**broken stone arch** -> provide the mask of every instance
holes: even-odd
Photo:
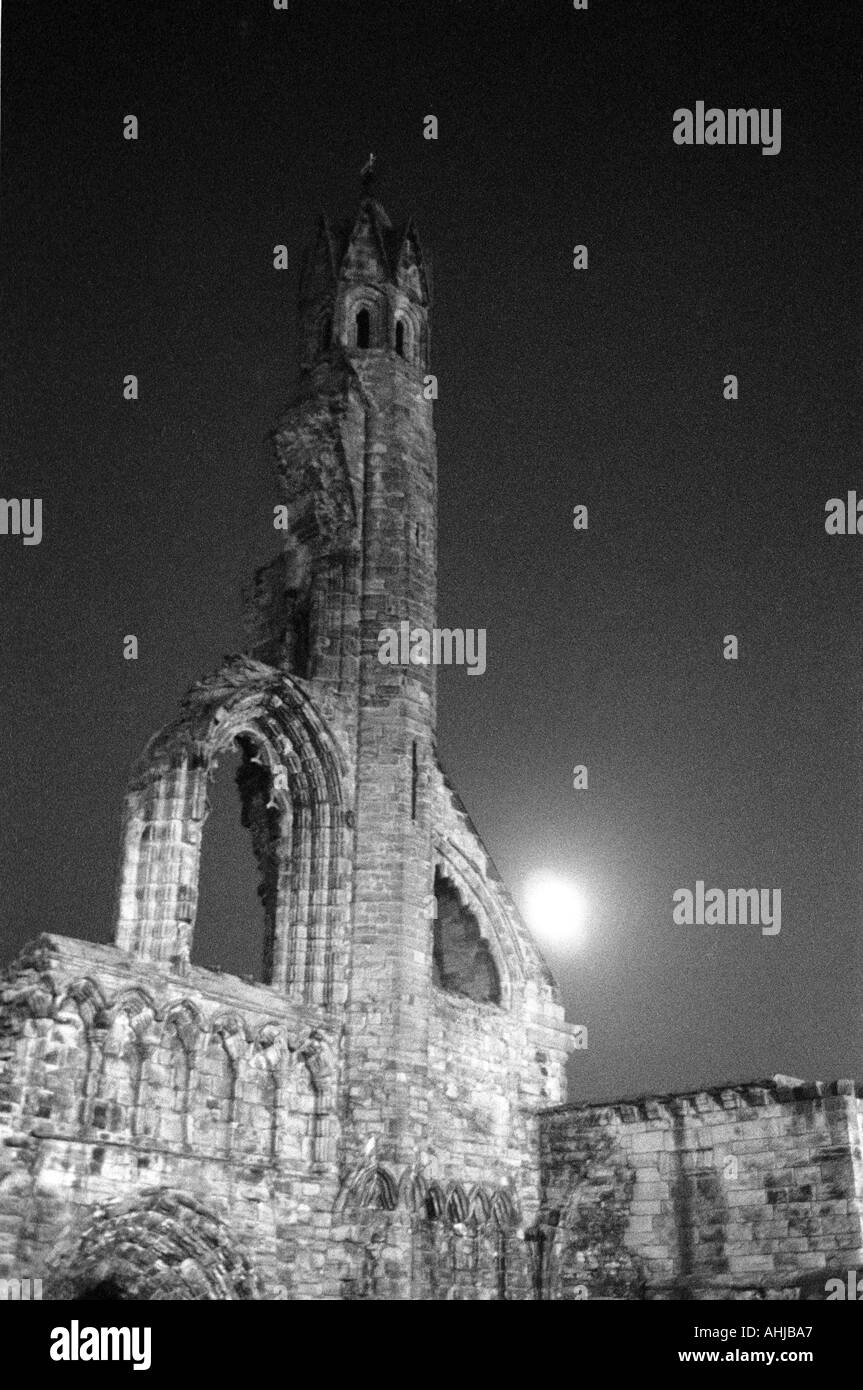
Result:
[[[336,990],[335,963],[339,959],[349,900],[348,845],[343,789],[347,765],[337,742],[299,682],[281,671],[249,658],[236,658],[215,675],[193,687],[184,700],[180,717],[152,739],[133,772],[126,801],[116,945],[140,957],[184,973],[188,966],[197,911],[201,840],[206,831],[208,776],[223,752],[236,746],[242,754],[240,793],[259,865],[267,935],[266,982],[310,1003],[330,1005]]]
[[[187,1192],[168,1189],[151,1189],[119,1202],[95,1208],[62,1241],[49,1261],[46,1283],[49,1297],[62,1300],[257,1300],[263,1297],[260,1282],[245,1248],[219,1214]]]
[[[451,888],[475,919],[481,939],[487,948],[495,969],[499,986],[499,1005],[504,1008],[510,1008],[513,1001],[513,983],[522,977],[520,951],[504,914],[494,899],[481,875],[474,870],[466,858],[451,843],[438,840],[435,846],[434,869],[436,882],[441,882]]]

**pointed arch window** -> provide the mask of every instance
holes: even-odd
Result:
[[[397,354],[403,358],[406,356],[405,347],[405,327],[403,319],[399,319],[396,323],[395,332],[395,345]]]
[[[356,346],[360,349],[367,349],[370,345],[370,337],[371,323],[369,310],[366,308],[360,308],[356,314],[355,325]]]
[[[272,981],[279,865],[278,852],[282,831],[281,812],[274,802],[271,771],[251,739],[242,735],[211,761],[213,780],[209,786],[207,832],[203,837],[198,877],[198,908],[191,948],[191,963],[269,985]]]
[[[477,1002],[501,1005],[500,978],[488,945],[481,935],[475,915],[462,901],[455,887],[437,871],[434,884],[435,904],[432,962],[434,984],[446,991],[468,997]]]

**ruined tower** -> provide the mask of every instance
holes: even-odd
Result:
[[[31,1264],[72,1294],[100,1278],[150,1297],[145,1233],[169,1210],[236,1255],[245,1282],[217,1296],[380,1297],[529,1297],[533,1284],[522,1229],[539,1207],[538,1110],[563,1099],[563,1065],[571,1037],[550,978],[461,803],[439,768],[435,746],[435,664],[384,665],[379,634],[402,624],[429,632],[435,627],[437,470],[430,354],[431,274],[412,220],[394,225],[368,185],[353,218],[340,223],[321,218],[299,280],[299,381],[272,437],[284,500],[275,517],[283,548],[255,574],[245,596],[247,648],[189,691],[176,718],[151,740],[132,772],[124,813],[115,946],[40,937],[12,967],[4,994],[5,1068],[16,1080],[3,1119],[22,1141],[11,1193],[42,1184],[44,1219],[28,1235]],[[212,768],[229,749],[240,753],[240,810],[257,858],[267,939],[259,984],[202,968],[195,961],[198,882]],[[22,1155],[36,1148],[41,1156],[36,1180]]]
[[[300,286],[301,375],[298,397],[275,433],[279,465],[292,520],[285,556],[277,563],[264,613],[278,617],[265,636],[267,656],[310,682],[319,700],[333,699],[355,774],[348,814],[353,818],[353,886],[345,1024],[346,1120],[363,1142],[372,1130],[392,1157],[409,1162],[422,1131],[426,1100],[430,914],[434,886],[430,771],[434,760],[435,667],[414,665],[395,669],[380,664],[379,632],[403,620],[430,630],[436,615],[436,455],[431,403],[424,382],[429,370],[429,277],[414,225],[393,226],[379,202],[366,195],[353,222],[331,226],[322,218]],[[278,606],[286,584],[292,585],[287,611]]]

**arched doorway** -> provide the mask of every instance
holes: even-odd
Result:
[[[250,1258],[218,1214],[189,1194],[166,1189],[156,1189],[95,1210],[83,1218],[84,1231],[72,1234],[50,1259],[49,1297],[66,1301],[141,1301],[258,1300],[262,1295]]]

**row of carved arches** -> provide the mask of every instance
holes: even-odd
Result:
[[[106,1134],[181,1152],[189,1151],[227,1158],[327,1164],[333,1157],[335,1063],[331,1043],[321,1030],[308,1027],[292,1032],[282,1023],[271,1021],[251,1026],[236,1011],[222,1010],[205,1019],[194,1002],[180,999],[161,1010],[143,989],[130,989],[109,1003],[89,978],[73,984],[55,1001],[44,985],[23,991],[13,1005],[20,1018],[16,1048],[9,1064],[23,1081],[21,1120],[51,1120],[62,1130],[92,1139]]]
[[[336,1211],[361,1209],[387,1211],[403,1210],[432,1221],[443,1220],[455,1225],[464,1225],[470,1221],[481,1226],[493,1221],[503,1228],[510,1229],[518,1223],[518,1210],[512,1194],[504,1187],[489,1190],[479,1183],[467,1189],[457,1180],[444,1184],[412,1169],[405,1169],[399,1177],[384,1164],[369,1164],[358,1167],[344,1182],[336,1206]]]
[[[345,1182],[336,1205],[335,1232],[341,1241],[340,1292],[345,1299],[499,1300],[529,1298],[530,1284],[529,1259],[518,1229],[519,1217],[516,1201],[506,1188],[488,1189],[478,1184],[466,1189],[458,1180],[445,1184],[408,1169],[399,1178],[383,1164],[368,1164],[357,1169]]]

